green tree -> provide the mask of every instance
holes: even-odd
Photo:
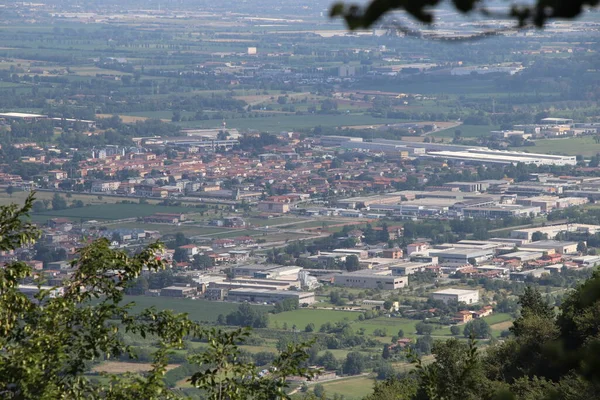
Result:
[[[183,248],[179,247],[180,248],[176,248],[175,251],[173,255],[173,259],[178,262],[182,262],[189,261],[189,256],[188,258],[187,250]]]
[[[485,320],[479,318],[468,322],[464,327],[463,333],[466,338],[487,339],[490,335],[491,331],[489,325]]]
[[[420,321],[415,326],[415,327],[417,334],[421,335],[425,335],[430,334],[433,332],[433,326],[424,322]]]
[[[337,370],[338,366],[338,362],[334,355],[329,351],[325,351],[323,355],[319,357],[318,362],[318,364],[322,366],[326,370]]]
[[[197,254],[193,256],[192,263],[192,267],[195,269],[208,269],[213,267],[214,266],[214,262],[212,258],[207,255],[203,254]]]
[[[363,355],[359,352],[352,352],[348,353],[343,365],[343,373],[349,375],[356,375],[361,374],[365,367],[366,361]]]
[[[325,395],[325,389],[323,385],[319,383],[318,383],[314,386],[313,391],[314,395],[319,398],[323,398]]]
[[[66,199],[61,196],[57,193],[55,193],[53,197],[51,202],[53,211],[54,210],[62,210],[67,209],[67,203]]]
[[[382,357],[384,359],[388,359],[391,357],[390,346],[387,344],[385,344],[383,348]]]
[[[14,186],[11,185],[7,186],[6,191],[6,193],[10,196],[8,197],[12,197],[12,196],[15,191],[16,190]]]
[[[346,257],[345,263],[345,267],[347,271],[351,272],[356,271],[360,269],[359,258],[355,255],[350,255]]]
[[[460,335],[461,331],[460,327],[456,325],[454,325],[450,327],[451,334],[455,336],[456,336]]]

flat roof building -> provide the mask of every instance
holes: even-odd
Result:
[[[359,271],[352,273],[346,273],[334,276],[334,284],[346,287],[373,289],[393,290],[405,287],[408,283],[408,277],[404,276],[399,277],[391,275],[391,271],[387,269],[386,274],[381,274]]]
[[[466,264],[473,260],[477,263],[493,258],[494,253],[494,249],[480,250],[476,250],[467,248],[465,249],[461,249],[451,248],[453,249],[433,250],[429,251],[429,255],[437,257],[440,263],[446,262],[449,263]]]
[[[257,289],[246,289],[240,288],[238,289],[232,289],[228,291],[228,299],[232,301],[242,302],[246,301],[250,302],[267,303],[276,303],[290,298],[297,299],[299,304],[311,304],[315,302],[315,296],[313,292],[288,291],[277,291]]]
[[[600,232],[600,225],[572,224],[561,224],[559,225],[555,225],[542,227],[522,229],[516,229],[511,232],[510,236],[511,238],[520,239],[531,241],[534,233],[538,232],[547,235],[548,239],[554,239],[560,232],[572,232],[592,235],[596,233]]]
[[[401,264],[390,266],[390,270],[392,271],[392,275],[397,276],[404,276],[413,274],[416,272],[421,272],[425,271],[426,267],[433,265],[432,263],[408,262],[406,262]]]
[[[553,250],[557,253],[562,254],[572,254],[577,253],[578,242],[571,242],[551,240],[543,240],[541,241],[532,242],[526,245],[527,249]]]
[[[518,251],[514,252],[508,253],[498,256],[498,258],[505,260],[515,259],[521,261],[521,262],[530,261],[536,260],[544,256],[543,252]]]
[[[437,291],[432,293],[433,300],[438,300],[448,304],[448,302],[460,302],[468,304],[473,304],[479,302],[479,290],[452,289],[446,289]]]

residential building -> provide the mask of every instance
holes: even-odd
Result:
[[[402,249],[398,248],[393,248],[391,249],[384,249],[382,253],[382,258],[400,259],[403,257],[403,253]]]

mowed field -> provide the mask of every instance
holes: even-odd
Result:
[[[288,325],[291,328],[294,324],[299,329],[303,330],[309,323],[313,323],[317,331],[321,325],[327,322],[335,323],[346,320],[351,321],[357,320],[360,313],[356,312],[335,310],[311,309],[300,309],[298,310],[290,311],[271,315],[269,325],[272,328],[282,328],[284,323]]]
[[[342,379],[322,383],[324,388],[326,396],[330,399],[335,394],[343,396],[345,400],[359,400],[372,393],[375,380],[367,376],[359,376],[354,378]]]
[[[197,211],[193,208],[166,206],[161,206],[141,204],[107,204],[105,205],[91,205],[78,208],[71,208],[63,210],[53,211],[53,210],[32,214],[32,219],[37,222],[44,222],[49,219],[59,217],[69,218],[74,221],[85,220],[116,220],[120,219],[144,217],[152,215],[156,213],[188,213]]]
[[[593,156],[600,152],[600,143],[596,143],[592,136],[585,136],[583,137],[577,137],[561,139],[549,139],[535,140],[535,146],[533,146],[514,148],[515,150],[538,153],[551,154],[578,155],[582,155],[588,157]]]
[[[466,125],[462,124],[464,125],[455,126],[448,129],[438,131],[430,134],[430,136],[436,137],[447,138],[451,139],[455,137],[455,131],[460,129],[461,133],[461,137],[468,138],[487,136],[490,136],[490,131],[497,130],[501,127],[493,125]]]
[[[125,302],[135,302],[133,309],[136,312],[149,307],[156,307],[157,310],[172,310],[179,313],[187,313],[190,319],[197,321],[215,322],[219,314],[226,315],[233,311],[238,310],[239,304],[235,303],[219,302],[204,300],[198,300],[160,297],[136,296],[125,296]],[[265,306],[253,305],[252,307],[267,311],[271,310],[273,306]]]

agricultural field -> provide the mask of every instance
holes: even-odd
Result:
[[[543,139],[535,141],[535,146],[531,146],[514,148],[516,150],[530,152],[553,154],[576,155],[581,155],[587,157],[593,156],[600,152],[600,143],[596,143],[593,137],[589,136],[585,136],[581,137],[573,137],[561,139]]]
[[[461,133],[461,137],[466,138],[471,138],[478,137],[489,136],[491,131],[500,129],[500,126],[492,125],[466,125],[462,124],[448,129],[438,131],[429,135],[436,138],[453,139],[455,136],[455,131],[460,129]]]
[[[120,361],[107,361],[93,367],[92,371],[96,373],[108,373],[112,374],[133,373],[139,373],[149,371],[153,366],[149,363],[122,362]],[[170,364],[165,367],[169,370],[176,368],[180,365],[178,364]]]
[[[32,214],[32,219],[37,222],[44,222],[49,219],[59,217],[72,219],[73,221],[88,220],[115,220],[129,218],[145,217],[157,213],[185,213],[196,212],[198,209],[184,207],[162,206],[139,204],[111,204],[109,205],[92,205],[79,208],[72,208],[55,211],[51,210]]]
[[[396,335],[401,328],[404,332],[404,336],[412,338],[416,336],[415,324],[420,321],[403,318],[395,318],[379,317],[377,318],[355,322],[352,327],[356,330],[361,328],[365,328],[365,334],[370,335],[377,329],[383,330],[387,333],[386,337],[390,337]],[[437,334],[435,330],[433,335]]]
[[[258,130],[264,132],[276,133],[285,130],[313,128],[316,126],[331,127],[350,127],[360,125],[370,125],[402,123],[407,121],[396,119],[387,119],[377,118],[367,114],[348,113],[336,115],[322,114],[298,115],[292,113],[288,114],[272,114],[272,116],[264,116],[253,118],[228,118],[226,121],[228,127],[235,128],[242,130]],[[222,123],[221,119],[211,119],[200,121],[190,121],[181,123],[182,126],[200,128],[214,128]]]
[[[187,313],[190,319],[197,321],[215,322],[219,314],[227,315],[229,313],[238,309],[239,304],[235,303],[221,302],[216,302],[205,300],[198,300],[160,297],[138,296],[125,296],[125,302],[134,302],[133,310],[137,312],[143,309],[151,307],[155,307],[159,310],[174,310],[180,313]],[[253,307],[268,311],[272,309],[272,306],[253,305]]]
[[[356,312],[316,309],[300,309],[297,310],[279,313],[270,316],[269,326],[276,329],[282,328],[284,323],[290,328],[294,325],[296,325],[297,329],[303,330],[309,323],[313,323],[317,331],[321,325],[327,322],[335,323],[346,320],[351,321],[357,320],[360,313]]]
[[[358,400],[372,393],[373,387],[375,380],[367,376],[356,376],[356,377],[333,380],[333,381],[323,383],[326,395],[329,396],[336,394],[343,396],[345,400]]]

